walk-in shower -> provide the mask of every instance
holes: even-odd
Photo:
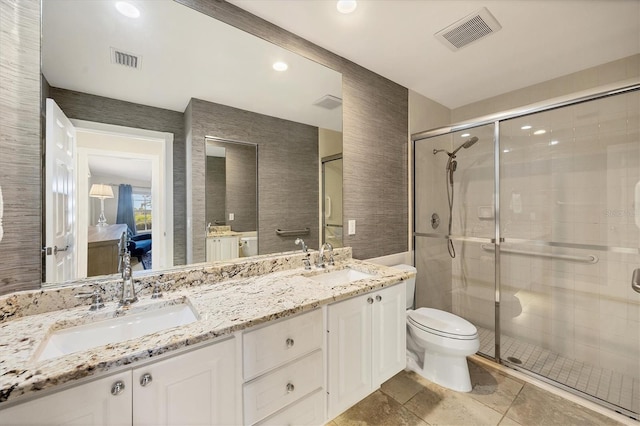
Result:
[[[518,110],[414,135],[414,250],[417,275],[416,305],[446,310],[471,321],[478,328],[481,341],[480,354],[638,419],[640,408],[640,295],[635,289],[640,279],[640,211],[640,134],[640,82],[634,81],[632,85]],[[436,218],[449,214],[449,227],[438,226]]]
[[[446,186],[449,210],[448,221],[448,234],[451,235],[452,221],[452,213],[454,198],[454,174],[457,169],[456,153],[462,148],[466,149],[469,148],[477,142],[478,138],[474,136],[466,141],[455,149],[453,152],[449,152],[444,149],[433,149],[433,154],[435,155],[441,152],[445,152],[448,156],[448,158],[445,169],[445,172],[447,176],[446,181],[447,181]],[[451,258],[455,258],[456,256],[453,240],[449,239],[448,242],[448,251]]]

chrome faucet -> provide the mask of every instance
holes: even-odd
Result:
[[[320,268],[324,268],[325,266],[325,262],[324,255],[325,247],[327,247],[329,251],[329,255],[328,264],[332,266],[335,264],[334,258],[333,255],[333,247],[330,243],[326,242],[320,248],[320,249],[316,266]]]
[[[304,266],[306,270],[311,270],[310,253],[308,252],[308,248],[304,241],[300,238],[295,238],[297,239],[293,242],[297,245],[301,245],[302,251],[302,252],[306,254],[305,258],[303,260]]]
[[[120,261],[119,262],[119,272],[121,273],[122,281],[122,293],[119,302],[119,307],[126,307],[138,301],[135,291],[135,286],[132,278],[131,255],[128,249],[127,235],[124,231],[120,239],[119,248]]]

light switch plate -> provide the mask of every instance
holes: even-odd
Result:
[[[348,220],[348,235],[355,235],[356,233],[356,220]]]
[[[230,221],[234,220],[235,214],[233,213],[229,213],[229,219]]]

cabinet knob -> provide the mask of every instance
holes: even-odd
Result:
[[[292,338],[287,338],[286,340],[286,344],[287,348],[289,348],[293,347],[295,342],[294,341]]]
[[[379,295],[376,295],[376,301],[380,302],[382,299],[383,298]]]
[[[119,395],[124,391],[125,387],[125,385],[123,381],[116,381],[112,386],[111,390],[111,394],[115,396]]]
[[[367,299],[367,303],[372,304],[373,304],[374,301],[372,297],[368,297]]]
[[[287,393],[289,393],[293,392],[295,388],[293,384],[292,383],[288,383],[286,387]]]
[[[144,387],[145,387],[151,383],[153,379],[152,378],[151,374],[147,373],[144,373],[140,378],[140,385]]]

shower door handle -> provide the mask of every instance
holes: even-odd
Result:
[[[635,269],[632,276],[632,281],[631,286],[633,290],[639,293],[640,293],[640,267],[639,269]]]

